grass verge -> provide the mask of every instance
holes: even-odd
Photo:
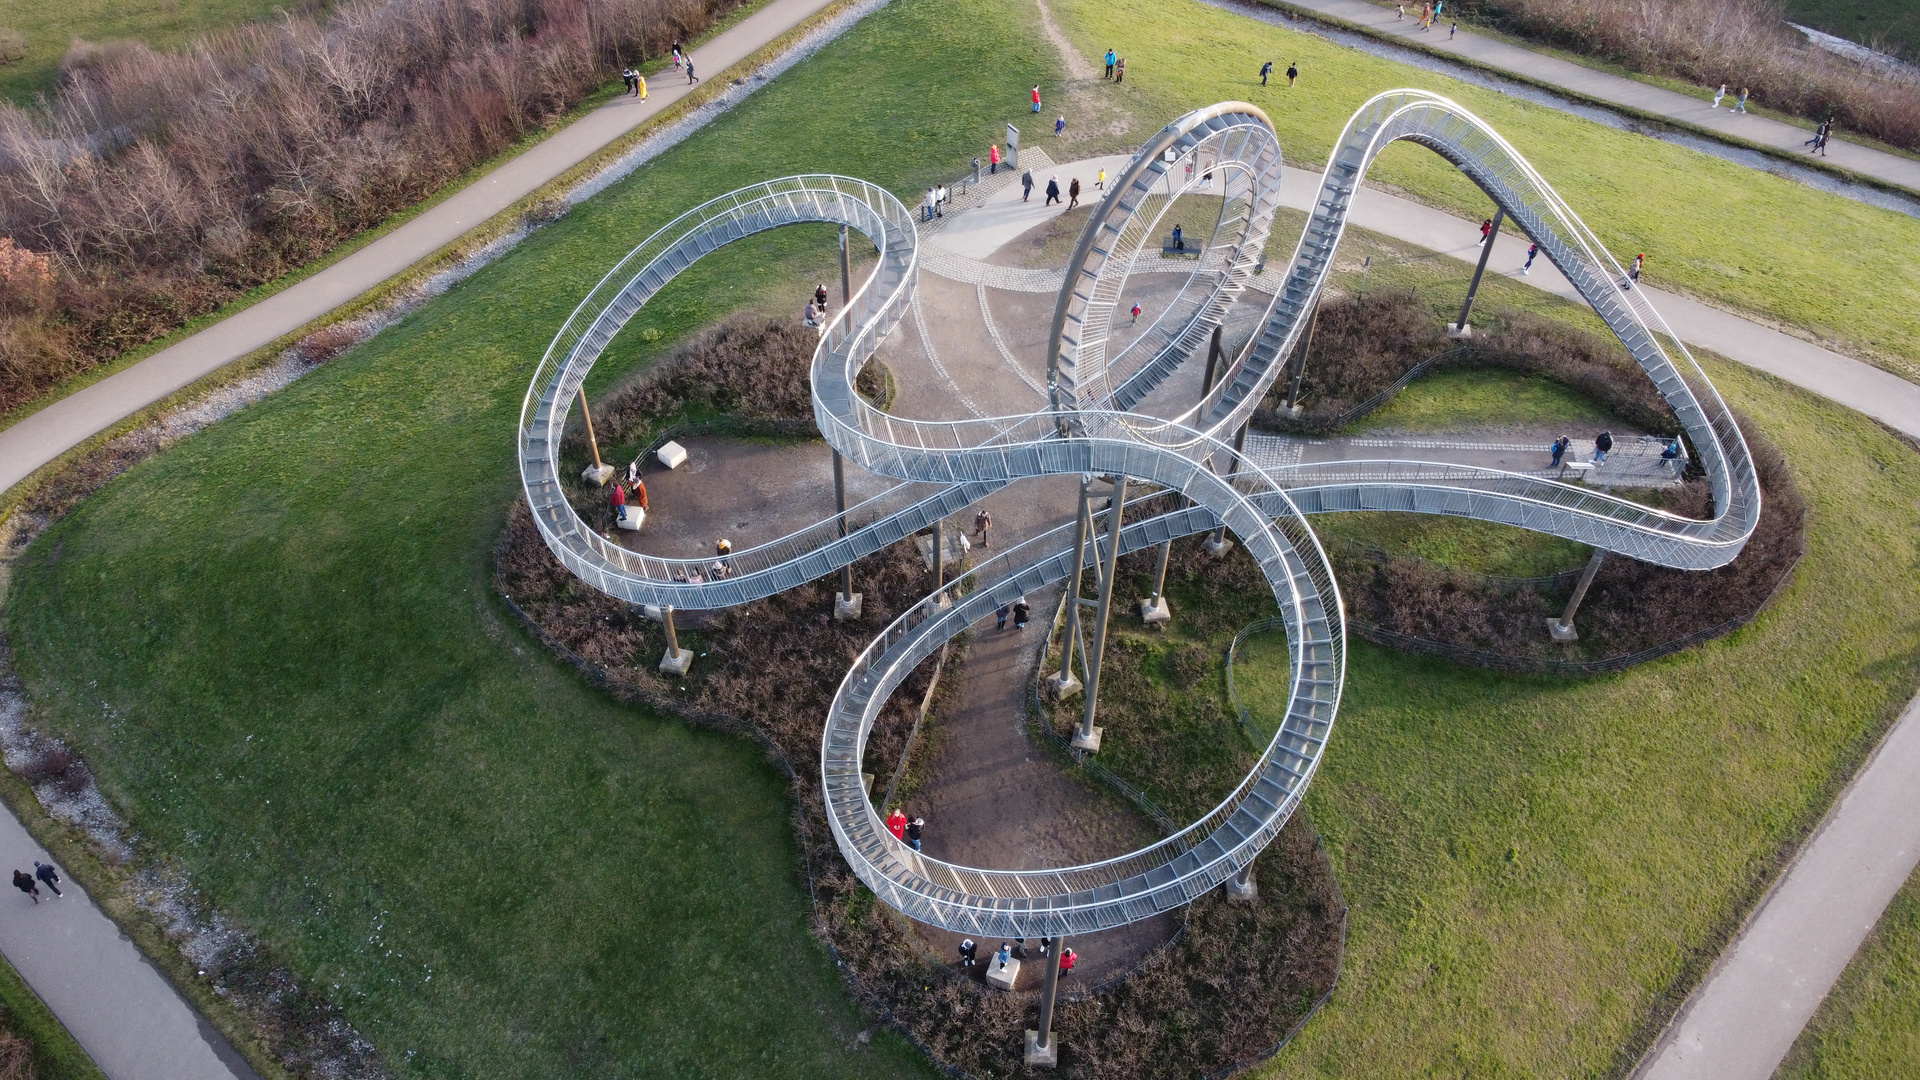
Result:
[[[1775,1075],[1775,1080],[1823,1080],[1834,1078],[1913,1076],[1920,1073],[1920,871],[1916,873],[1893,899]]]
[[[14,1075],[27,1080],[105,1080],[104,1075],[55,1016],[5,959],[0,957],[0,1075]],[[23,1067],[24,1071],[8,1074],[6,1069]]]

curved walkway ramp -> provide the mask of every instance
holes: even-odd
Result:
[[[557,336],[530,384],[519,432],[522,479],[541,534],[563,563],[595,588],[631,602],[698,608],[730,606],[814,580],[1016,480],[1063,473],[1122,476],[1181,494],[1185,507],[1129,523],[1116,542],[1128,551],[1224,525],[1262,566],[1286,629],[1291,673],[1285,719],[1250,774],[1207,816],[1154,845],[1102,863],[1034,871],[991,870],[940,863],[893,839],[867,796],[860,773],[868,733],[888,695],[921,659],[997,607],[1076,571],[1069,525],[992,557],[897,618],[856,660],[837,693],[823,733],[822,784],[835,839],[860,878],[897,910],[941,928],[999,937],[1077,934],[1126,924],[1188,902],[1240,872],[1286,823],[1319,766],[1345,679],[1339,590],[1304,514],[1368,508],[1451,514],[1514,524],[1679,568],[1715,568],[1737,556],[1756,523],[1761,499],[1748,451],[1730,414],[1690,356],[1591,233],[1515,150],[1478,119],[1448,100],[1414,90],[1376,96],[1348,124],[1325,176],[1319,201],[1257,336],[1230,361],[1199,405],[1170,420],[1131,409],[1197,352],[1256,269],[1279,197],[1280,151],[1267,116],[1251,104],[1225,103],[1187,114],[1148,140],[1090,217],[1064,277],[1049,347],[1051,408],[1020,416],[916,422],[882,412],[854,392],[855,377],[912,300],[920,252],[911,212],[886,190],[853,178],[804,175],[747,187],[693,209],[644,241],[589,294]],[[1418,461],[1340,462],[1338,475],[1309,465],[1267,470],[1248,464],[1228,443],[1282,371],[1328,278],[1353,194],[1377,153],[1400,138],[1427,146],[1463,169],[1521,224],[1608,323],[1677,412],[1713,487],[1715,517],[1696,521],[1527,474]],[[823,334],[811,366],[815,417],[824,438],[849,460],[904,484],[869,504],[871,521],[830,520],[733,557],[733,573],[699,581],[700,560],[668,560],[634,553],[593,533],[564,498],[558,450],[568,408],[597,358],[646,301],[693,261],[735,239],[801,221],[841,223],[867,237],[880,257],[868,278]],[[1104,337],[1127,276],[1144,262],[1167,257],[1160,226],[1181,195],[1213,191],[1220,197],[1181,295],[1152,330],[1109,358]]]

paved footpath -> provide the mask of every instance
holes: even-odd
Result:
[[[1398,20],[1391,8],[1360,0],[1279,0],[1283,6],[1326,15],[1388,36],[1449,53],[1544,84],[1574,91],[1592,99],[1618,104],[1768,147],[1804,154],[1811,130],[1756,115],[1731,112],[1741,87],[1731,84],[1729,97],[1720,109],[1713,108],[1710,93],[1690,95],[1642,83],[1470,32],[1461,32],[1448,41],[1446,19],[1437,20],[1434,29],[1422,34],[1413,13],[1419,4],[1408,3],[1408,17]],[[1920,161],[1853,144],[1838,136],[1828,144],[1828,163],[1920,193]]]
[[[650,83],[647,101],[622,96],[565,127],[425,213],[319,273],[253,305],[123,371],[60,400],[0,432],[0,491],[5,491],[76,444],[228,364],[296,330],[396,276],[582,162],[686,96],[690,88],[669,70]],[[693,51],[702,82],[725,77],[727,70],[827,6],[830,0],[772,0],[760,11]]]

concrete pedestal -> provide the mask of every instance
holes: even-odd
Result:
[[[1237,901],[1251,901],[1257,898],[1257,881],[1249,874],[1243,885],[1240,878],[1237,874],[1228,880],[1224,887],[1229,899]]]
[[[1095,725],[1091,730],[1091,734],[1084,736],[1077,729],[1071,740],[1071,746],[1075,749],[1091,752],[1098,752],[1102,741],[1104,727]]]
[[[1009,959],[1004,967],[1000,967],[996,957],[990,957],[987,962],[986,983],[1000,989],[1010,991],[1014,988],[1022,963],[1019,959]]]
[[[1038,1031],[1028,1028],[1025,1032],[1025,1043],[1024,1064],[1030,1068],[1053,1068],[1058,1066],[1059,1046],[1058,1032],[1050,1033],[1049,1045],[1043,1049],[1038,1046]]]
[[[1573,623],[1563,624],[1557,619],[1548,617],[1545,621],[1551,638],[1554,642],[1567,643],[1577,641],[1579,636]]]
[[[1046,678],[1046,686],[1049,693],[1057,700],[1064,700],[1081,691],[1082,687],[1081,681],[1069,673],[1061,672]]]
[[[1446,336],[1451,339],[1463,339],[1471,337],[1472,329],[1471,325],[1465,326],[1459,326],[1449,323],[1446,328]]]
[[[1223,535],[1217,539],[1210,535],[1202,544],[1203,550],[1206,554],[1214,558],[1222,557],[1233,547],[1233,541]]]
[[[635,506],[627,506],[626,517],[617,519],[616,523],[619,529],[631,531],[639,531],[644,524],[646,516],[645,509]]]
[[[860,618],[862,609],[863,593],[854,593],[849,596],[845,596],[835,592],[834,617],[837,621],[852,621]]]
[[[602,464],[598,466],[588,466],[582,473],[582,479],[588,483],[597,486],[603,486],[613,478],[615,471],[614,466]]]
[[[657,669],[663,673],[674,675],[684,675],[690,668],[694,655],[689,649],[682,649],[677,652],[670,651],[665,654]]]
[[[1140,613],[1143,623],[1150,626],[1170,621],[1171,615],[1170,605],[1166,597],[1163,595],[1157,598],[1143,599],[1140,603]]]
[[[670,470],[677,468],[687,460],[688,452],[678,442],[670,441],[660,447],[656,452],[656,457],[659,462]]]

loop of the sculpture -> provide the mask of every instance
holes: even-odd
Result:
[[[1750,534],[1760,503],[1751,462],[1733,419],[1691,358],[1635,291],[1615,288],[1616,263],[1512,148],[1465,110],[1433,95],[1403,90],[1371,100],[1342,133],[1311,219],[1258,336],[1233,357],[1213,392],[1173,422],[1125,411],[1210,334],[1249,273],[1278,204],[1279,149],[1263,114],[1237,102],[1200,110],[1170,125],[1120,174],[1084,229],[1061,291],[1049,355],[1074,407],[971,421],[910,421],[881,412],[854,391],[854,379],[913,296],[918,248],[912,213],[886,190],[842,176],[793,177],[752,186],[703,204],[655,232],[607,275],[574,312],[540,363],[523,406],[519,442],[524,487],[543,539],[567,567],[594,587],[626,601],[699,609],[735,605],[818,579],[1022,478],[1095,472],[1140,479],[1186,496],[1185,508],[1146,515],[1122,529],[1120,548],[1134,550],[1225,525],[1267,576],[1286,627],[1291,672],[1284,720],[1254,768],[1215,810],[1169,839],[1116,859],[1080,866],[1018,872],[952,866],[913,851],[887,833],[860,779],[867,736],[888,695],[921,659],[1002,603],[1065,578],[1075,569],[1069,525],[987,559],[945,601],[929,596],[895,621],[857,659],[837,692],[823,732],[822,788],[837,844],[859,877],[894,908],[936,926],[988,935],[1080,933],[1125,924],[1184,903],[1240,872],[1287,821],[1320,762],[1345,675],[1338,589],[1303,513],[1382,508],[1468,516],[1531,528],[1673,567],[1703,568],[1728,562]],[[1239,428],[1278,375],[1328,274],[1354,189],[1378,149],[1401,137],[1428,145],[1459,165],[1531,234],[1620,337],[1677,411],[1713,482],[1716,517],[1699,522],[1524,474],[1429,462],[1354,462],[1263,471],[1236,459],[1220,437]],[[701,559],[665,559],[628,550],[588,529],[563,496],[558,455],[568,406],[596,360],[650,296],[709,251],[766,229],[805,222],[845,223],[874,242],[877,264],[824,334],[811,364],[815,418],[825,439],[854,463],[903,483],[838,519],[733,555],[736,573],[714,582],[697,580]],[[1115,379],[1098,324],[1141,246],[1142,198],[1165,171],[1170,146],[1176,161],[1205,147],[1245,186],[1244,208],[1209,240],[1218,266],[1161,337]],[[1663,336],[1688,365],[1683,374],[1661,343]]]

